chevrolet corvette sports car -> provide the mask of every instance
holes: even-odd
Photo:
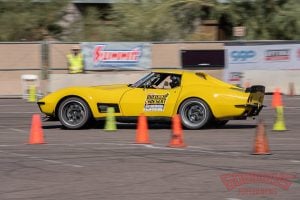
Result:
[[[169,119],[176,114],[180,114],[182,125],[188,129],[199,129],[208,125],[225,125],[229,120],[236,119],[247,119],[247,117],[253,117],[258,115],[263,107],[263,103],[265,87],[258,85],[245,89],[226,83],[202,72],[182,70],[156,70],[146,75],[136,82],[132,84],[94,86],[86,87],[68,87],[49,94],[38,101],[38,105],[41,111],[49,117],[59,120],[63,126],[69,129],[79,129],[87,126],[93,121],[106,118],[108,108],[113,106],[115,115],[117,121],[125,121],[136,120],[142,113],[150,119],[160,119],[165,118]]]

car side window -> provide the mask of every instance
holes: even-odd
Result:
[[[180,82],[181,80],[180,75],[176,75],[173,74],[165,76],[165,78],[163,78],[163,79],[159,84],[154,86],[154,88],[161,89],[170,89],[180,86]]]

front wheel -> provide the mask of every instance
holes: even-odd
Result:
[[[181,104],[179,108],[179,112],[183,126],[189,129],[199,129],[203,127],[208,124],[212,116],[210,109],[206,102],[200,99],[196,98],[191,98],[186,100]]]
[[[69,129],[78,129],[82,128],[87,125],[91,118],[91,112],[89,107],[86,102],[81,99],[77,97],[71,97],[66,99],[59,105],[58,112],[58,117],[63,126]]]

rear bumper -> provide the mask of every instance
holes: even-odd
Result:
[[[245,110],[242,116],[245,117],[249,117],[258,116],[261,111],[263,107],[265,107],[264,105],[256,104],[246,104],[244,105],[237,105],[235,106],[239,108],[243,107]]]
[[[260,105],[246,105],[246,112],[245,110],[247,117],[258,116],[264,106],[262,105],[258,106]]]

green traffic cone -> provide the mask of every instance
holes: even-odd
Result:
[[[284,115],[283,108],[282,106],[278,106],[277,108],[276,106],[276,114],[277,112],[276,120],[273,126],[273,131],[283,131],[287,130],[285,124],[284,119]]]
[[[113,131],[117,130],[115,118],[114,113],[114,108],[112,107],[108,107],[107,112],[105,127],[105,131]]]
[[[36,100],[37,95],[36,94],[36,86],[32,85],[30,86],[29,87],[29,91],[28,102],[36,102],[37,98]]]

